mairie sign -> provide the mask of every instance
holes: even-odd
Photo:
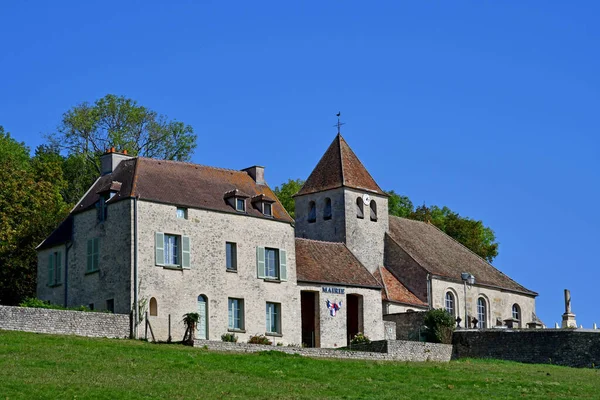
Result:
[[[340,294],[345,294],[345,290],[344,288],[328,287],[322,287],[322,291],[325,293]]]

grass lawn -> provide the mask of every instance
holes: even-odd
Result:
[[[158,398],[169,399],[192,398],[304,398],[308,399],[335,398],[443,399],[538,398],[600,398],[600,370],[576,369],[547,365],[530,365],[499,361],[477,360],[454,361],[449,363],[408,363],[313,359],[273,352],[250,354],[219,353],[180,345],[159,345],[130,340],[100,339],[0,331],[0,399],[83,399]]]

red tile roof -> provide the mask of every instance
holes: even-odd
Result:
[[[401,247],[411,257],[420,265],[431,274],[461,282],[461,272],[468,272],[475,276],[476,283],[509,290],[534,296],[538,294],[519,284],[464,246],[456,241],[433,225],[429,223],[391,216],[389,216],[389,237]]]
[[[266,199],[278,199],[267,185],[258,185],[247,172],[205,166],[184,162],[160,160],[140,157],[122,161],[112,173],[99,178],[93,187],[77,206],[74,212],[80,212],[94,207],[98,197],[97,190],[111,185],[113,181],[121,182],[121,187],[118,193],[106,203],[109,204],[127,198],[139,196],[138,199],[186,207],[204,209],[236,214],[240,214],[225,201],[226,193],[247,197],[264,195]],[[293,220],[288,214],[278,200],[274,200],[272,210],[273,216],[266,216],[256,207],[247,207],[246,214],[252,216],[277,220],[293,224]]]
[[[296,238],[296,257],[297,279],[299,281],[341,285],[377,288],[381,288],[380,284],[373,276],[360,262],[346,246],[344,243],[330,242]]]
[[[341,135],[338,134],[304,184],[296,196],[318,192],[341,187],[346,187],[364,190],[374,193],[387,196],[377,184]]]
[[[382,291],[382,299],[388,301],[401,303],[411,305],[425,307],[429,304],[420,300],[408,289],[385,267],[380,267],[375,273],[374,275],[381,283],[384,287],[384,291]]]

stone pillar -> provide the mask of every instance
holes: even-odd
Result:
[[[562,316],[562,323],[561,328],[577,328],[577,324],[575,318],[575,314],[572,313],[571,306],[571,296],[569,290],[565,289],[564,291],[565,305],[565,312]]]

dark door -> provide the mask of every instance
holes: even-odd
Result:
[[[359,303],[359,296],[349,294],[346,299],[347,309],[347,334],[348,346],[350,342],[355,335],[360,332]]]
[[[305,346],[310,347],[316,347],[316,334],[317,336],[316,327],[316,292],[305,291],[301,291],[301,308],[302,330],[302,341]]]

